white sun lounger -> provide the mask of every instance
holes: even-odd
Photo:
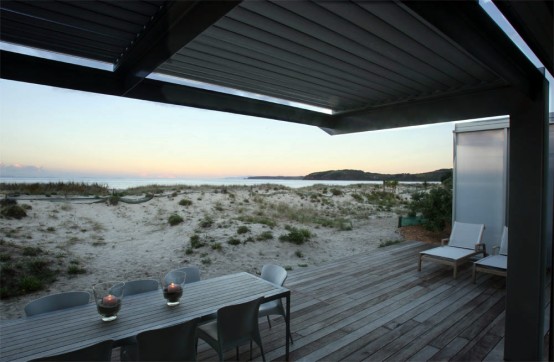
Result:
[[[453,266],[453,277],[457,279],[457,270],[458,266],[468,261],[469,258],[479,254],[486,255],[485,245],[480,243],[485,226],[482,224],[472,224],[468,223],[454,222],[450,238],[442,240],[442,246],[425,251],[419,253],[418,270],[421,271],[422,260],[425,259],[436,262]],[[449,245],[444,245],[447,240]]]
[[[473,263],[473,282],[476,283],[476,273],[481,272],[493,274],[506,277],[507,273],[507,264],[508,242],[508,228],[504,226],[500,245],[492,249],[494,250],[499,249],[498,254],[489,256],[482,259]]]

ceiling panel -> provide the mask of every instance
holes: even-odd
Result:
[[[414,99],[419,99],[485,87],[489,84],[497,84],[502,81],[496,74],[403,5],[395,2],[331,1],[318,2],[308,1],[244,1],[234,9],[184,47],[155,71],[250,92],[333,109],[337,113]]]

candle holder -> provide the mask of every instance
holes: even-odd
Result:
[[[174,306],[178,305],[183,294],[183,290],[186,276],[186,273],[177,271],[173,271],[166,274],[162,279],[162,289],[164,298],[167,300],[167,306]]]
[[[119,311],[120,311],[124,292],[124,287],[125,283],[121,282],[103,282],[105,283],[100,283],[93,286],[93,291],[98,313],[102,316],[102,321],[112,321],[116,319]]]

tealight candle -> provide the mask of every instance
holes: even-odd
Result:
[[[105,306],[112,306],[117,304],[118,300],[118,298],[110,294],[109,295],[102,298],[102,304]]]

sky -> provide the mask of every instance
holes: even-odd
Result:
[[[203,178],[255,176],[301,176],[323,170],[352,169],[383,173],[418,173],[453,167],[453,123],[331,136],[316,127],[200,109],[141,101],[10,81],[1,79],[0,84],[0,176],[39,177],[87,176],[92,177]],[[525,44],[518,44],[526,53]]]
[[[430,126],[332,136],[315,127],[227,113],[134,100],[9,81],[0,79],[0,175],[14,174],[14,165],[19,165],[20,172],[44,174],[54,172],[90,176],[164,177],[216,177],[270,175],[299,176],[318,171],[337,169],[356,169],[380,173],[423,172],[452,167],[452,123]]]

